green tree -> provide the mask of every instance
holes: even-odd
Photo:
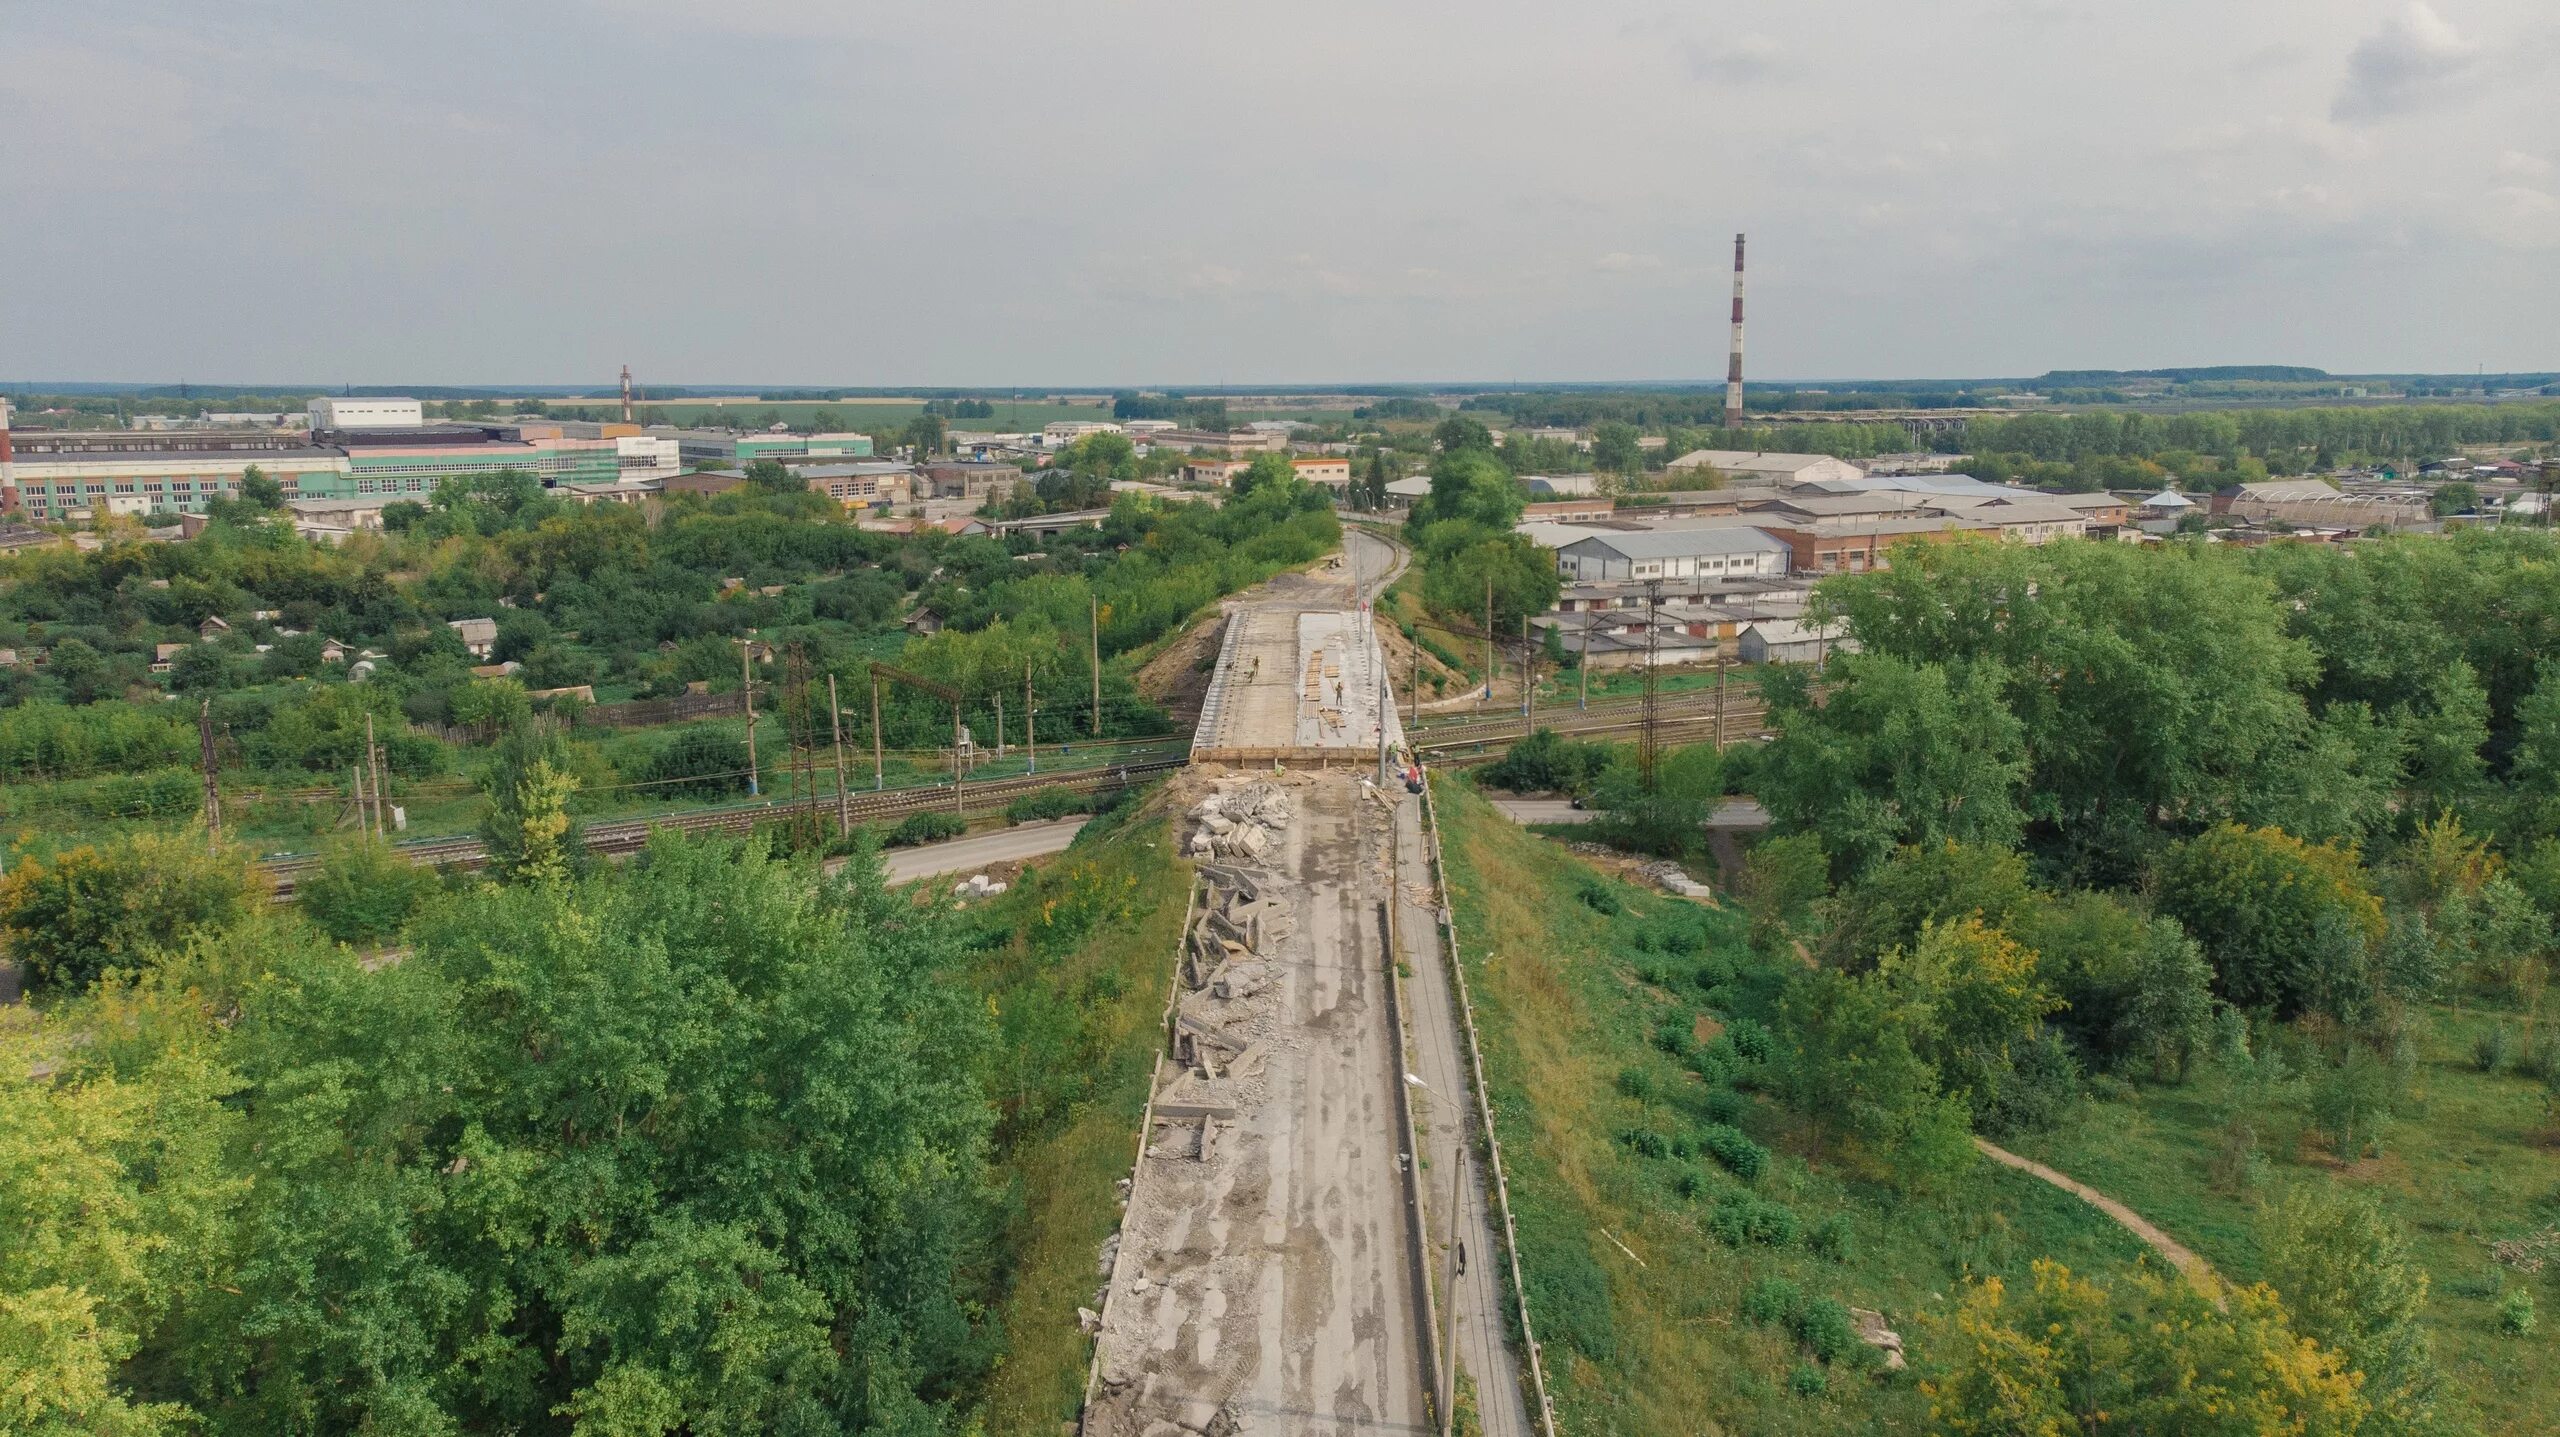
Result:
[[[1278,494],[1287,492],[1299,483],[1295,467],[1287,455],[1265,452],[1256,455],[1230,480],[1230,488],[1238,495],[1249,495],[1268,485]]]
[[[2218,1010],[2212,991],[2213,971],[2201,949],[2172,919],[2142,913],[2115,894],[2084,890],[2038,902],[2012,920],[2013,931],[2038,952],[2040,970],[2065,1005],[2053,1018],[2095,1066],[2145,1074],[2161,1081],[2180,1082],[2209,1047]]]
[[[2477,486],[2467,481],[2455,481],[2438,485],[2429,495],[2430,513],[2439,518],[2471,512],[2478,508],[2481,499]]]
[[[562,881],[583,866],[585,855],[581,830],[567,808],[579,785],[566,736],[545,723],[528,721],[516,724],[496,746],[482,782],[490,807],[480,826],[490,871],[505,882],[540,884]]]
[[[2061,1005],[2039,973],[2036,952],[1973,916],[1926,925],[1912,945],[1884,956],[1877,974],[1898,996],[1919,1054],[1936,1069],[1942,1088],[1964,1099],[1971,1112],[1985,1116],[2000,1108],[2024,1054],[2041,1032],[2043,1020]]]
[[[1604,421],[1594,426],[1592,433],[1591,455],[1594,466],[1602,471],[1624,475],[1639,473],[1643,467],[1643,454],[1639,432],[1634,425],[1619,421]]]
[[[179,650],[171,659],[171,686],[176,692],[196,694],[216,693],[231,687],[231,672],[228,656],[216,645],[197,642]]]
[[[2534,670],[2535,682],[2516,707],[2517,742],[2510,764],[2509,782],[2516,813],[2510,824],[2520,839],[2549,837],[2560,833],[2560,657],[2543,659]]]
[[[992,1113],[975,1075],[995,1035],[956,970],[960,935],[949,915],[826,884],[749,846],[665,839],[622,875],[501,889],[439,910],[415,928],[408,960],[369,974],[348,957],[315,957],[260,997],[237,1040],[260,1179],[240,1228],[240,1270],[203,1316],[210,1329],[233,1332],[190,1377],[212,1431],[942,1432],[948,1397],[984,1373],[996,1348],[966,1294],[992,1214],[984,1151]]]
[[[2418,1435],[2436,1430],[2441,1379],[2425,1314],[2430,1282],[2426,1269],[2412,1256],[2407,1232],[2369,1197],[2306,1181],[2261,1210],[2259,1236],[2263,1273],[2290,1312],[2295,1332],[2339,1353],[2363,1377],[2362,1396],[2373,1408],[2367,1432]]]
[[[903,432],[903,441],[914,448],[917,459],[927,459],[939,455],[946,448],[946,424],[939,416],[920,415],[908,422]]]
[[[248,1185],[230,1161],[240,1115],[226,1100],[239,1086],[210,1052],[211,1025],[156,993],[126,992],[84,1009],[40,1018],[22,1006],[0,1016],[0,1428],[37,1437],[149,1437],[195,1430],[183,1405],[137,1396],[125,1365],[148,1343],[179,1347],[177,1328],[193,1297],[224,1278],[230,1221]],[[120,1034],[147,1033],[148,1052],[128,1053]]]
[[[1418,547],[1422,596],[1429,607],[1481,626],[1487,618],[1484,608],[1490,586],[1493,625],[1498,633],[1516,634],[1521,620],[1551,609],[1561,591],[1561,582],[1550,555],[1521,535],[1464,521],[1447,521],[1427,528]]]
[[[1911,1189],[1937,1187],[1951,1180],[1971,1162],[1970,1116],[1962,1098],[1941,1093],[1938,1072],[1921,1053],[1914,1019],[1889,986],[1872,974],[1856,977],[1825,969],[1803,973],[1790,982],[1780,1002],[1778,1029],[1785,1052],[1780,1079],[1790,1104],[1819,1143],[1832,1142],[1849,1163]]]
[[[1841,894],[1827,946],[1835,965],[1852,971],[1871,967],[1884,952],[1914,943],[1928,924],[1975,916],[1991,927],[2008,929],[2033,910],[2041,897],[2030,882],[2024,857],[2010,848],[1985,844],[1962,844],[1951,841],[1903,847]]]
[[[1430,493],[1415,503],[1408,519],[1408,532],[1420,538],[1431,525],[1458,519],[1483,530],[1508,532],[1519,520],[1527,501],[1516,479],[1486,451],[1465,448],[1444,454],[1432,467]]]
[[[1829,692],[1819,704],[1802,675],[1783,675],[1764,681],[1778,738],[1764,753],[1757,792],[1781,828],[1816,833],[1841,876],[1861,874],[1906,845],[1952,842],[2004,847],[2019,841],[2026,823],[2018,799],[2028,769],[2022,725],[2003,703],[2004,677],[1995,665],[1969,666],[1957,672],[1883,656],[1844,653],[1831,666]]]
[[[524,685],[511,676],[487,679],[472,679],[452,692],[450,710],[455,723],[489,732],[501,732],[520,725],[530,717],[530,702]]]
[[[35,987],[70,992],[85,990],[109,972],[134,973],[195,937],[215,934],[240,924],[266,896],[243,855],[227,848],[208,853],[201,834],[136,832],[96,845],[78,845],[47,859],[22,858],[0,882],[0,935]]]
[[[284,508],[285,498],[281,483],[253,463],[244,470],[238,490],[240,502],[257,510],[273,513]]]
[[[1951,1314],[1926,1320],[1938,1358],[1921,1388],[1930,1405],[1930,1430],[1945,1437],[2351,1437],[2364,1429],[2368,1407],[2340,1357],[2292,1331],[2278,1296],[2264,1285],[2233,1291],[2224,1307],[2180,1278],[2140,1268],[2108,1285],[2075,1277],[2059,1263],[2043,1258],[2033,1264],[2032,1287],[2013,1298],[1997,1277],[1970,1284]]]
[[[1789,934],[1807,924],[1829,890],[1828,863],[1817,841],[1807,834],[1768,837],[1751,847],[1736,889],[1750,915],[1753,947],[1766,954],[1780,951]]]
[[[757,459],[748,463],[742,474],[749,487],[759,492],[778,495],[806,492],[808,486],[783,464],[769,459]]]
[[[2423,699],[2402,719],[2407,745],[2407,792],[2410,810],[2422,816],[2470,812],[2485,788],[2487,764],[2483,752],[2490,739],[2490,702],[2471,665],[2457,657],[2427,679]]]
[[[1673,749],[1657,758],[1654,786],[1648,791],[1631,755],[1621,757],[1600,774],[1591,803],[1601,812],[1590,828],[1596,841],[1632,851],[1681,858],[1700,850],[1706,842],[1706,825],[1723,797],[1723,757],[1711,743]]]
[[[2157,815],[2174,813],[2190,824],[2251,814],[2267,800],[2312,780],[2311,716],[2300,691],[2316,673],[2315,651],[2287,633],[2266,581],[2203,548],[2078,544],[2038,546],[1962,541],[1905,547],[1887,571],[1832,579],[1823,591],[1867,652],[1913,664],[1997,663],[2008,707],[2022,725],[2029,764],[2023,806],[2039,840],[2067,874],[2103,880],[2129,880],[2158,841]]]
[[[434,870],[409,862],[378,837],[358,836],[329,846],[318,868],[297,878],[294,895],[304,915],[332,939],[352,945],[376,944],[395,937],[440,885]]]
[[[1490,459],[1495,447],[1490,430],[1480,422],[1464,414],[1452,414],[1438,423],[1433,432],[1435,444],[1446,455],[1455,455],[1464,452],[1477,452]]]
[[[2165,854],[2157,872],[2161,908],[2197,937],[2214,966],[2222,995],[2243,1008],[2267,1007],[2285,1019],[2313,1010],[2347,1018],[2355,1002],[2370,992],[2369,945],[2380,943],[2385,932],[2381,903],[2365,887],[2354,853],[2334,846],[2309,844],[2279,831],[2224,824],[2175,846]]]

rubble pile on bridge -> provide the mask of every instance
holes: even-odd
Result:
[[[1239,867],[1207,860],[1197,863],[1199,894],[1182,940],[1168,1061],[1159,1066],[1143,1160],[1198,1176],[1179,1181],[1236,1182],[1268,1160],[1237,1151],[1240,1116],[1265,1101],[1265,1070],[1273,1051],[1300,1041],[1281,1034],[1277,1020],[1283,974],[1271,957],[1296,929],[1288,902],[1267,891],[1270,880]],[[1178,1245],[1182,1210],[1132,1205],[1099,1256],[1105,1286],[1077,1316],[1083,1330],[1101,1335],[1109,1327],[1151,1330],[1163,1303],[1178,1311],[1222,1311],[1256,1289],[1251,1256],[1232,1255],[1190,1266],[1139,1266],[1123,1273],[1124,1249],[1160,1254]],[[1154,1344],[1104,1342],[1094,1388],[1103,1397],[1135,1396],[1145,1410],[1178,1409],[1181,1421],[1155,1419],[1143,1433],[1215,1434],[1241,1432],[1239,1417],[1222,1404],[1163,1400],[1156,1389],[1172,1385],[1153,1366]],[[1266,833],[1265,822],[1287,823],[1292,807],[1286,794],[1267,784],[1230,784],[1192,810],[1204,834]],[[1190,1355],[1212,1368],[1242,1370],[1252,1354],[1202,1343]],[[1134,1185],[1124,1184],[1123,1203],[1130,1204]],[[1210,818],[1226,822],[1224,831],[1209,827]]]
[[[1220,780],[1216,790],[1191,807],[1190,816],[1196,825],[1189,843],[1189,851],[1194,858],[1259,859],[1270,851],[1295,819],[1295,804],[1286,791],[1276,784],[1262,779],[1240,777]]]

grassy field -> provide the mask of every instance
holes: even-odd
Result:
[[[2231,1276],[2247,1281],[2258,1273],[2257,1205],[2289,1184],[2340,1184],[2371,1194],[2410,1230],[2413,1254],[2431,1272],[2430,1318],[2448,1383],[2472,1406],[2482,1432],[2512,1437],[2552,1432],[2560,1421],[2560,1285],[2551,1273],[2511,1272],[2492,1261],[2490,1243],[2560,1228],[2560,1134],[2538,1083],[2513,1073],[2483,1074],[2472,1064],[2472,1038],[2501,1017],[2516,1032],[2514,1016],[2440,1006],[2427,1012],[2407,1105],[2382,1131],[2380,1156],[2340,1165],[2313,1134],[2298,1094],[2254,1102],[2216,1073],[2177,1088],[2143,1090],[2126,1101],[2094,1105],[2088,1118],[2015,1146],[2129,1203]],[[2267,1160],[2265,1175],[2252,1185],[2216,1181],[2226,1120],[2244,1111]],[[2535,1334],[2518,1338],[2500,1332],[2495,1308],[2501,1294],[2519,1286],[2530,1290],[2544,1318]]]
[[[1052,1437],[1077,1416],[1091,1349],[1075,1318],[1100,1289],[1099,1247],[1120,1220],[1114,1184],[1129,1173],[1151,1073],[1155,1039],[1190,883],[1190,866],[1178,860],[1162,818],[1113,825],[1101,821],[1062,857],[1042,868],[988,910],[988,939],[971,973],[1004,1024],[1005,1047],[1038,1068],[1004,1069],[995,1086],[1006,1111],[1002,1165],[1015,1199],[1003,1243],[1010,1265],[999,1308],[1008,1350],[982,1401],[980,1416],[989,1437]],[[1060,929],[1090,920],[1080,933]]]
[[[1907,1199],[1807,1157],[1791,1120],[1760,1094],[1715,1089],[1662,1049],[1661,1034],[1712,1039],[1721,1025],[1763,1014],[1784,975],[1747,953],[1739,915],[1701,908],[1612,879],[1510,823],[1459,781],[1437,781],[1462,948],[1483,1027],[1497,1123],[1505,1144],[1531,1312],[1548,1357],[1561,1426],[1577,1434],[1913,1432],[1925,1415],[1911,1377],[1811,1365],[1796,1338],[1740,1315],[1744,1290],[1765,1276],[1796,1282],[1805,1296],[1879,1310],[1920,1356],[1926,1336],[1911,1319],[1943,1304],[1968,1276],[2021,1276],[2034,1258],[2053,1256],[2078,1271],[2117,1271],[2142,1255],[2136,1240],[2085,1205],[2036,1181],[1983,1165],[1952,1192]],[[1642,1155],[1639,1132],[1666,1138],[1675,1154],[1712,1114],[1723,1114],[1774,1154],[1757,1180],[1745,1182],[1705,1159]],[[1796,1236],[1774,1244],[1729,1246],[1709,1226],[1719,1208],[1755,1202],[1791,1212]],[[1701,971],[1724,979],[1702,990]]]

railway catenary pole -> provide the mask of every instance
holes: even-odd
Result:
[[[204,792],[203,805],[210,847],[218,849],[222,822],[216,754],[210,717],[210,697],[200,703],[199,726],[200,763]]]
[[[1524,737],[1534,732],[1534,692],[1536,680],[1535,656],[1530,643],[1531,621],[1524,615],[1522,622],[1523,637],[1522,666]]]
[[[756,717],[753,698],[752,653],[753,639],[741,639],[742,691],[742,711],[745,719],[747,752],[749,761],[750,797],[760,796],[760,788],[756,741]]]
[[[1026,659],[1025,670],[1025,695],[1023,707],[1025,716],[1026,748],[1029,775],[1037,775],[1036,726],[1036,711],[1033,687],[1032,662]]]
[[[1718,660],[1715,709],[1715,746],[1720,753],[1726,745],[1726,685],[1730,662],[1720,656]]]
[[[1582,629],[1578,654],[1577,671],[1579,685],[1578,708],[1588,710],[1588,682],[1590,659],[1590,645],[1591,627],[1586,614]]]
[[[1493,594],[1493,580],[1489,574],[1486,581],[1486,616],[1484,628],[1485,678],[1483,701],[1489,705],[1492,695],[1496,675],[1494,651]]]
[[[1098,739],[1102,733],[1102,714],[1099,657],[1099,615],[1098,594],[1090,597],[1090,657],[1092,713],[1091,722],[1091,734]]]
[[[1657,664],[1658,650],[1658,610],[1661,588],[1660,580],[1648,580],[1646,584],[1646,652],[1642,687],[1641,718],[1638,753],[1638,767],[1642,791],[1649,797],[1658,792],[1658,771],[1659,677]]]
[[[840,704],[838,693],[837,676],[831,672],[828,676],[831,729],[839,838],[850,836],[849,797],[847,792]]]
[[[381,752],[375,737],[374,717],[369,711],[366,715],[366,755],[369,772],[371,795],[372,831],[377,838],[386,835],[381,762]]]
[[[885,789],[880,699],[880,681],[876,673],[871,676],[870,691],[871,730],[873,743],[875,764],[875,793]]]

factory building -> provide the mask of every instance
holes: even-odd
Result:
[[[769,432],[736,433],[724,431],[653,428],[648,433],[676,441],[683,464],[739,467],[763,459],[782,461],[823,458],[844,460],[867,459],[875,453],[871,436],[861,433],[837,433],[810,435]]]
[[[424,425],[423,405],[414,398],[340,398],[320,397],[310,401],[307,410],[310,429],[315,430],[412,428]]]
[[[1691,529],[1603,532],[1564,545],[1556,551],[1559,576],[1576,583],[1607,580],[1684,579],[1700,577],[1781,577],[1789,572],[1789,545],[1757,528],[1736,526]]]
[[[340,450],[310,443],[298,430],[38,431],[10,433],[0,422],[0,451],[7,454],[5,477],[0,477],[0,503],[41,522],[85,516],[202,512],[214,498],[236,498],[243,478],[253,466],[278,481],[287,499],[298,497],[306,484],[325,493],[345,474],[347,459]]]
[[[309,432],[279,429],[62,431],[2,434],[12,451],[0,484],[0,505],[44,521],[160,513],[203,513],[215,498],[236,498],[251,468],[277,481],[286,500],[380,502],[429,498],[443,479],[522,471],[544,485],[661,481],[680,470],[675,445],[630,426],[583,426],[617,432],[572,434],[562,422],[530,421],[501,424],[396,423],[373,427],[328,427]],[[313,401],[313,416],[330,420],[400,418],[408,412],[381,408],[409,401]]]

